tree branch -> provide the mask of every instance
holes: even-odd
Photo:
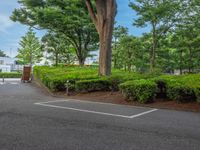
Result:
[[[94,23],[97,29],[98,24],[98,21],[95,13],[91,2],[90,0],[85,0],[87,8],[88,8],[88,11],[92,19],[92,20]]]

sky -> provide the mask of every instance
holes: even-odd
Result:
[[[19,8],[20,6],[17,2],[17,0],[0,0],[0,50],[3,50],[7,55],[11,57],[15,57],[17,54],[17,50],[19,46],[19,42],[22,36],[24,36],[28,29],[28,27],[19,23],[11,21],[9,18],[15,8]],[[148,28],[137,28],[132,25],[134,18],[136,18],[137,17],[135,12],[128,6],[129,2],[129,0],[117,0],[118,10],[118,12],[116,18],[117,24],[128,28],[129,30],[129,34],[136,36],[140,36],[143,33],[149,30]],[[38,36],[40,39],[45,32],[40,30],[40,31],[35,30],[37,38]]]

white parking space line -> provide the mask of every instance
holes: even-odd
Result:
[[[130,116],[130,118],[135,118],[143,115],[148,114],[152,112],[159,110],[157,109],[153,109],[148,111],[147,111],[134,115]]]
[[[56,100],[54,101],[47,101],[45,102],[33,103],[37,105],[42,104],[51,103],[62,102],[66,102],[70,100]]]
[[[117,117],[130,118],[130,116],[127,116],[115,114],[107,113],[95,111],[86,110],[82,109],[79,109],[71,107],[65,107],[53,105],[47,104],[36,103],[36,105],[39,105],[49,107],[57,108],[71,110],[82,112],[84,112],[96,114],[104,115],[113,116]]]
[[[158,110],[159,109],[155,109],[149,110],[144,112],[129,116],[116,114],[109,113],[96,111],[88,110],[84,109],[80,109],[72,107],[56,106],[57,105],[48,104],[51,103],[62,102],[66,102],[70,100],[57,100],[55,101],[51,101],[43,102],[35,103],[33,104],[42,106],[55,108],[62,109],[77,111],[82,112],[91,113],[95,114],[104,115],[118,117],[126,118],[131,119],[138,117],[154,112]],[[107,104],[105,103],[100,103],[103,104]],[[144,108],[146,107],[141,107]],[[94,103],[96,103],[95,101]]]
[[[57,100],[53,101],[39,102],[40,103],[45,103],[43,104],[47,103],[51,103],[64,102],[70,101],[73,102],[88,103],[97,104],[104,105],[119,106],[125,106],[135,108],[146,108],[141,106],[137,106],[123,105],[110,103],[100,102],[92,101],[84,100],[72,99],[68,99],[66,100]]]

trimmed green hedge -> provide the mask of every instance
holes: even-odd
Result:
[[[71,86],[72,87],[74,86],[76,81],[90,79],[94,79],[98,78],[98,76],[94,68],[72,67],[53,67],[41,66],[37,66],[35,67],[34,68],[34,74],[36,78],[40,79],[42,83],[46,86],[52,91],[64,91],[66,88],[66,84],[68,81]]]
[[[23,73],[15,72],[5,72],[7,73],[0,72],[0,78],[21,78],[22,74]]]
[[[194,101],[196,99],[194,89],[193,87],[186,85],[182,84],[184,83],[173,81],[175,82],[171,82],[170,84],[170,81],[167,85],[167,97],[170,99],[175,100],[179,102],[187,102]]]
[[[200,102],[200,85],[196,87],[195,87],[194,91],[196,98],[196,100],[199,104]]]
[[[200,102],[200,74],[193,74],[177,76],[173,75],[146,74],[132,73],[125,72],[120,70],[112,70],[112,75],[108,77],[98,77],[98,69],[93,67],[82,67],[76,66],[71,67],[69,66],[53,67],[41,66],[37,66],[33,68],[35,77],[41,80],[44,85],[48,87],[52,91],[66,91],[66,83],[69,82],[69,90],[74,90],[83,92],[102,91],[117,91],[121,90],[126,98],[132,100],[136,100],[142,103],[148,102],[154,99],[155,96],[161,98],[174,100],[180,102],[188,102],[196,100],[198,102]]]
[[[120,89],[125,97],[129,100],[133,100],[137,101],[141,103],[146,103],[154,100],[157,87],[156,83],[150,80],[146,80],[142,79],[140,80],[130,81],[123,83],[120,85]]]
[[[199,102],[200,97],[199,93],[200,85],[200,76],[199,74],[196,74],[192,75],[184,75],[178,76],[168,75],[164,75],[157,78],[151,79],[156,82],[158,87],[157,95],[164,95],[169,99],[174,100],[178,102],[188,102],[195,101],[195,100]]]
[[[107,91],[111,89],[111,82],[107,79],[92,79],[90,80],[81,80],[76,82],[75,87],[76,91],[85,92],[101,91]]]
[[[35,77],[41,80],[44,85],[48,87],[51,91],[63,91],[66,89],[66,85],[67,81],[69,81],[71,86],[74,87],[77,81],[86,80],[98,79],[99,80],[109,80],[110,82],[109,88],[113,91],[118,91],[119,89],[119,84],[120,84],[126,81],[139,79],[143,78],[147,78],[147,76],[145,75],[134,73],[126,73],[122,71],[118,70],[114,70],[112,71],[112,75],[108,77],[100,78],[98,75],[98,69],[93,67],[92,68],[86,67],[55,67],[41,66],[37,66],[35,67],[34,68],[34,73]]]

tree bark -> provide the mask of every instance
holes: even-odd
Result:
[[[85,59],[83,58],[79,58],[78,61],[79,61],[79,65],[82,67],[83,67],[85,63]]]
[[[78,46],[78,44],[74,42],[75,50],[76,54],[79,64],[81,67],[84,66],[86,57],[83,55],[83,51],[82,46],[80,43]]]
[[[90,15],[94,23],[99,35],[100,44],[99,61],[99,75],[110,75],[111,73],[111,63],[112,49],[111,51],[112,36],[114,24],[114,20],[116,13],[117,6],[116,1],[117,0],[96,0],[95,2],[96,8],[96,12],[95,12],[91,2],[90,0],[87,0],[85,1]]]

